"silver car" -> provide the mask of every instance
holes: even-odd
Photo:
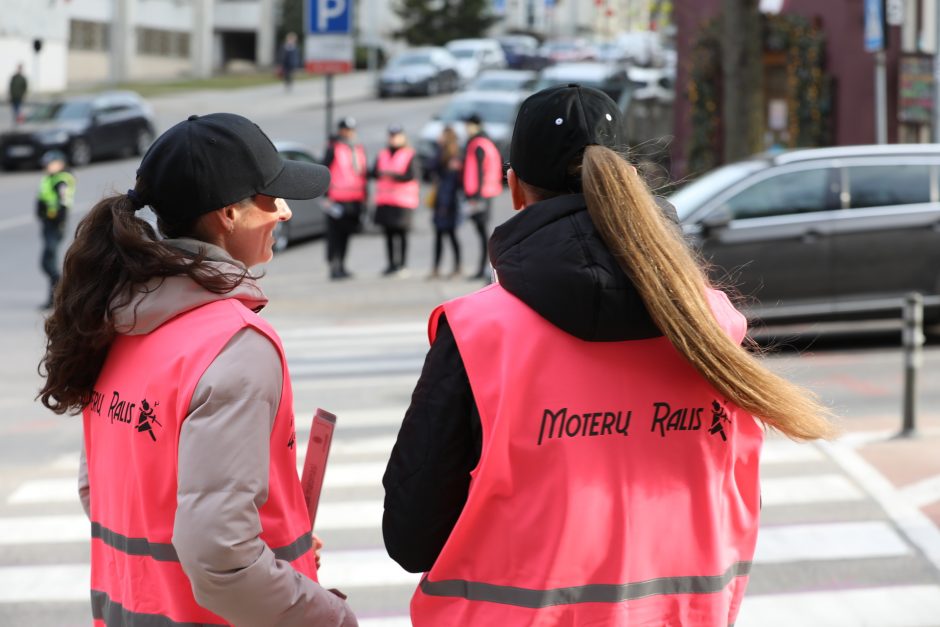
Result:
[[[279,222],[275,229],[274,236],[275,242],[274,251],[282,251],[291,244],[303,239],[307,239],[324,234],[326,230],[326,216],[325,209],[329,202],[325,195],[317,198],[308,200],[288,200],[292,215],[291,220]],[[310,149],[300,143],[289,141],[276,141],[275,146],[282,158],[310,163],[319,163]]]

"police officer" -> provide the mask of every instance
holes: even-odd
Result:
[[[488,275],[487,243],[489,238],[488,225],[490,217],[492,199],[502,193],[502,165],[499,150],[484,131],[481,117],[474,112],[464,119],[467,139],[464,161],[463,190],[465,197],[465,211],[474,225],[480,239],[481,253],[479,269],[472,279],[485,279]]]
[[[350,237],[359,229],[367,196],[367,184],[368,166],[364,147],[356,141],[356,120],[351,117],[344,117],[339,122],[337,135],[332,138],[324,156],[324,165],[329,168],[332,180],[327,194],[332,203],[327,216],[327,260],[330,268],[329,275],[332,280],[344,279],[352,276],[344,266]]]
[[[733,625],[744,594],[756,542],[760,496],[758,472],[763,427],[772,427],[795,439],[812,439],[829,435],[828,412],[809,393],[774,374],[740,346],[747,324],[723,293],[712,289],[684,242],[673,209],[660,206],[620,152],[622,119],[616,104],[601,91],[572,85],[541,90],[522,103],[513,131],[508,180],[516,215],[494,231],[490,254],[499,282],[436,308],[429,323],[431,346],[383,479],[386,492],[383,532],[388,553],[409,572],[425,572],[410,606],[413,625]]]
[[[375,222],[382,226],[385,234],[388,264],[383,275],[401,275],[405,270],[407,255],[407,239],[415,209],[419,206],[420,197],[419,186],[415,165],[415,151],[407,144],[407,138],[401,126],[393,124],[388,127],[388,144],[379,152],[371,174],[376,179],[375,198],[376,207]]]
[[[41,161],[46,173],[40,181],[37,202],[37,216],[40,222],[42,239],[41,268],[48,278],[48,298],[41,308],[46,309],[52,308],[54,292],[60,277],[58,251],[64,236],[69,210],[73,204],[76,184],[74,176],[66,170],[66,159],[63,153],[56,151],[51,151],[44,154]]]

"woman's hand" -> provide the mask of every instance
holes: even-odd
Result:
[[[321,550],[324,545],[322,541],[316,534],[312,534],[313,542],[313,547],[315,554],[315,564],[318,570],[321,564]]]

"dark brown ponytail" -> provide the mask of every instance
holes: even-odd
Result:
[[[227,293],[239,285],[247,275],[247,271],[225,273],[207,263],[204,255],[194,256],[161,243],[151,225],[135,215],[137,206],[126,194],[105,197],[79,222],[74,239],[65,256],[62,277],[56,289],[53,312],[45,322],[47,347],[38,369],[46,381],[39,394],[42,404],[57,414],[78,413],[87,402],[115,334],[113,312],[131,301],[134,286],[144,284],[153,279],[187,275],[206,289],[216,293]],[[184,235],[183,229],[172,229],[174,236]]]

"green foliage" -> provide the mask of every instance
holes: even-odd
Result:
[[[396,36],[404,39],[411,45],[442,45],[454,39],[480,37],[500,18],[490,12],[491,0],[399,0],[393,9],[402,21],[402,28],[396,32]]]

